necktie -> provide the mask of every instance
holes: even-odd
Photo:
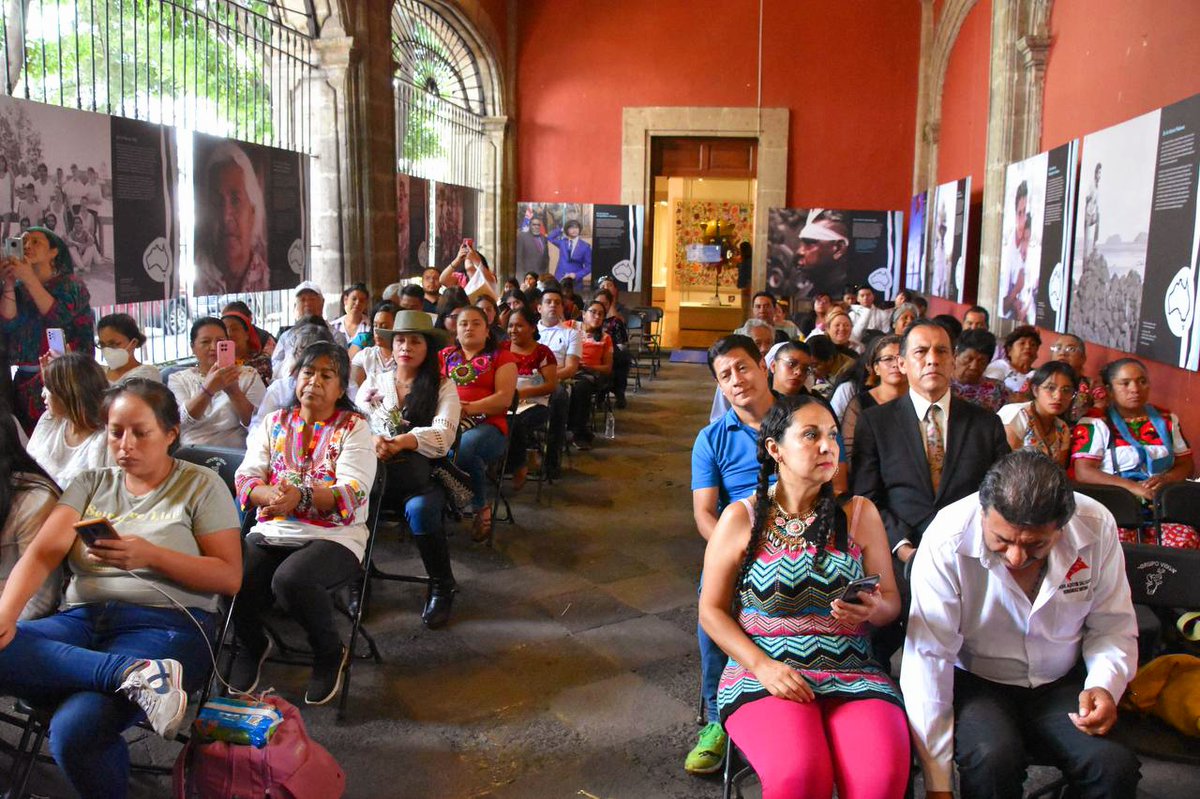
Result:
[[[935,493],[938,489],[943,468],[945,455],[943,430],[941,424],[942,409],[936,404],[929,406],[924,421],[924,433],[928,464],[932,483]]]
[[[576,240],[572,239],[569,243],[569,251],[568,253],[569,257],[573,257],[573,253],[575,246]]]

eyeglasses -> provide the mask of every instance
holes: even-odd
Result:
[[[897,367],[900,361],[900,356],[885,356],[880,358],[876,362],[877,364],[881,364],[886,367]]]
[[[809,375],[813,370],[811,365],[802,364],[799,360],[783,358],[777,358],[775,363],[784,368],[790,370],[797,370],[804,375]]]
[[[1075,354],[1083,352],[1083,348],[1078,345],[1060,345],[1056,344],[1051,346],[1050,350],[1052,353],[1065,354]]]
[[[1078,392],[1074,387],[1066,386],[1057,386],[1045,384],[1038,387],[1042,392],[1050,396],[1057,396],[1065,398],[1071,398]]]

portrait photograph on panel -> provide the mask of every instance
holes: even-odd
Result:
[[[908,224],[908,237],[905,262],[905,287],[920,293],[925,293],[926,228],[928,193],[923,192],[913,196],[910,205]]]

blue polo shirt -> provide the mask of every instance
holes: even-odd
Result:
[[[756,491],[759,467],[757,456],[757,442],[759,431],[742,422],[734,410],[730,409],[700,431],[694,444],[692,456],[692,490],[717,487],[719,491],[717,514],[721,513],[728,504],[751,495]],[[845,449],[838,431],[839,463],[846,463]],[[773,472],[769,483],[774,484],[777,476]]]

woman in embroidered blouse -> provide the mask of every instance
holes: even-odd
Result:
[[[0,331],[7,335],[9,365],[18,368],[13,382],[15,394],[14,412],[26,432],[30,432],[45,409],[41,394],[43,385],[39,357],[48,351],[46,329],[63,329],[66,349],[90,357],[94,354],[94,315],[87,286],[76,276],[67,244],[52,231],[41,227],[30,227],[23,236],[24,258],[7,259],[0,268]]]
[[[477,542],[489,540],[492,528],[491,507],[487,501],[487,465],[499,459],[506,449],[507,421],[506,416],[516,389],[517,372],[515,359],[510,351],[499,349],[489,331],[484,312],[476,306],[466,306],[459,311],[456,323],[457,345],[442,350],[439,355],[443,375],[454,381],[462,406],[462,417],[474,424],[462,432],[455,459],[458,465],[470,475],[474,494],[472,503],[475,514],[472,537]]]
[[[394,370],[373,372],[358,388],[357,403],[370,422],[375,453],[388,473],[384,505],[403,513],[431,582],[421,617],[426,626],[436,630],[448,621],[456,585],[442,523],[445,494],[440,484],[432,478],[432,461],[445,458],[454,443],[460,416],[460,402],[454,383],[442,377],[436,354],[448,337],[434,326],[425,311],[399,311],[389,329],[375,326],[376,336],[386,340],[395,363]]]
[[[256,509],[256,522],[245,539],[243,584],[233,615],[239,647],[228,681],[236,689],[249,692],[257,685],[262,662],[269,652],[269,639],[264,635],[261,617],[275,601],[305,629],[315,659],[305,698],[307,704],[326,704],[339,690],[347,654],[334,623],[334,607],[327,587],[343,583],[359,572],[367,541],[368,496],[378,467],[369,427],[348,396],[349,360],[344,348],[330,341],[310,345],[299,355],[293,404],[268,416],[253,431],[236,478],[239,502],[245,510]]]
[[[1036,327],[1029,325],[1015,327],[1006,337],[1004,343],[1004,357],[992,362],[984,372],[984,376],[1000,381],[1008,391],[1023,398],[1029,397],[1028,379],[1031,375],[1042,342]]]
[[[245,449],[247,428],[256,407],[262,402],[266,389],[262,379],[256,370],[248,366],[217,367],[217,343],[227,339],[226,329],[221,320],[214,317],[202,317],[193,324],[191,330],[192,350],[198,365],[169,375],[168,386],[175,395],[181,411],[181,443],[185,446],[211,446]]]
[[[1010,448],[1015,451],[1022,448],[1030,448],[1045,454],[1061,466],[1067,469],[1071,447],[1071,428],[1060,416],[1071,407],[1079,377],[1069,365],[1060,361],[1050,361],[1038,368],[1028,380],[1033,398],[1030,402],[1007,404],[997,413],[1004,424]]]
[[[726,507],[707,546],[699,608],[701,626],[730,657],[719,682],[718,704],[725,729],[759,775],[764,799],[831,796],[836,782],[839,796],[900,797],[905,791],[909,760],[908,726],[897,687],[873,658],[869,628],[887,625],[899,615],[901,603],[892,570],[890,549],[879,513],[866,497],[853,497],[843,505],[835,500],[832,484],[839,458],[837,421],[822,400],[805,395],[779,398],[763,421],[758,440],[758,493]],[[866,574],[879,574],[879,586],[849,603],[839,597],[847,583]],[[869,769],[856,759],[863,751],[871,754]],[[778,474],[776,486],[769,489],[770,477]]]
[[[995,352],[996,346],[996,336],[984,329],[965,330],[956,342],[954,372],[951,382],[951,390],[958,397],[995,413],[1008,402],[1009,392],[1000,382],[983,376],[985,371]]]
[[[500,345],[515,357],[517,368],[516,390],[520,399],[509,431],[510,439],[508,463],[512,468],[514,490],[520,490],[528,476],[528,448],[533,432],[544,427],[549,417],[549,400],[558,385],[556,356],[548,347],[538,342],[538,315],[525,306],[510,314],[507,340]]]

